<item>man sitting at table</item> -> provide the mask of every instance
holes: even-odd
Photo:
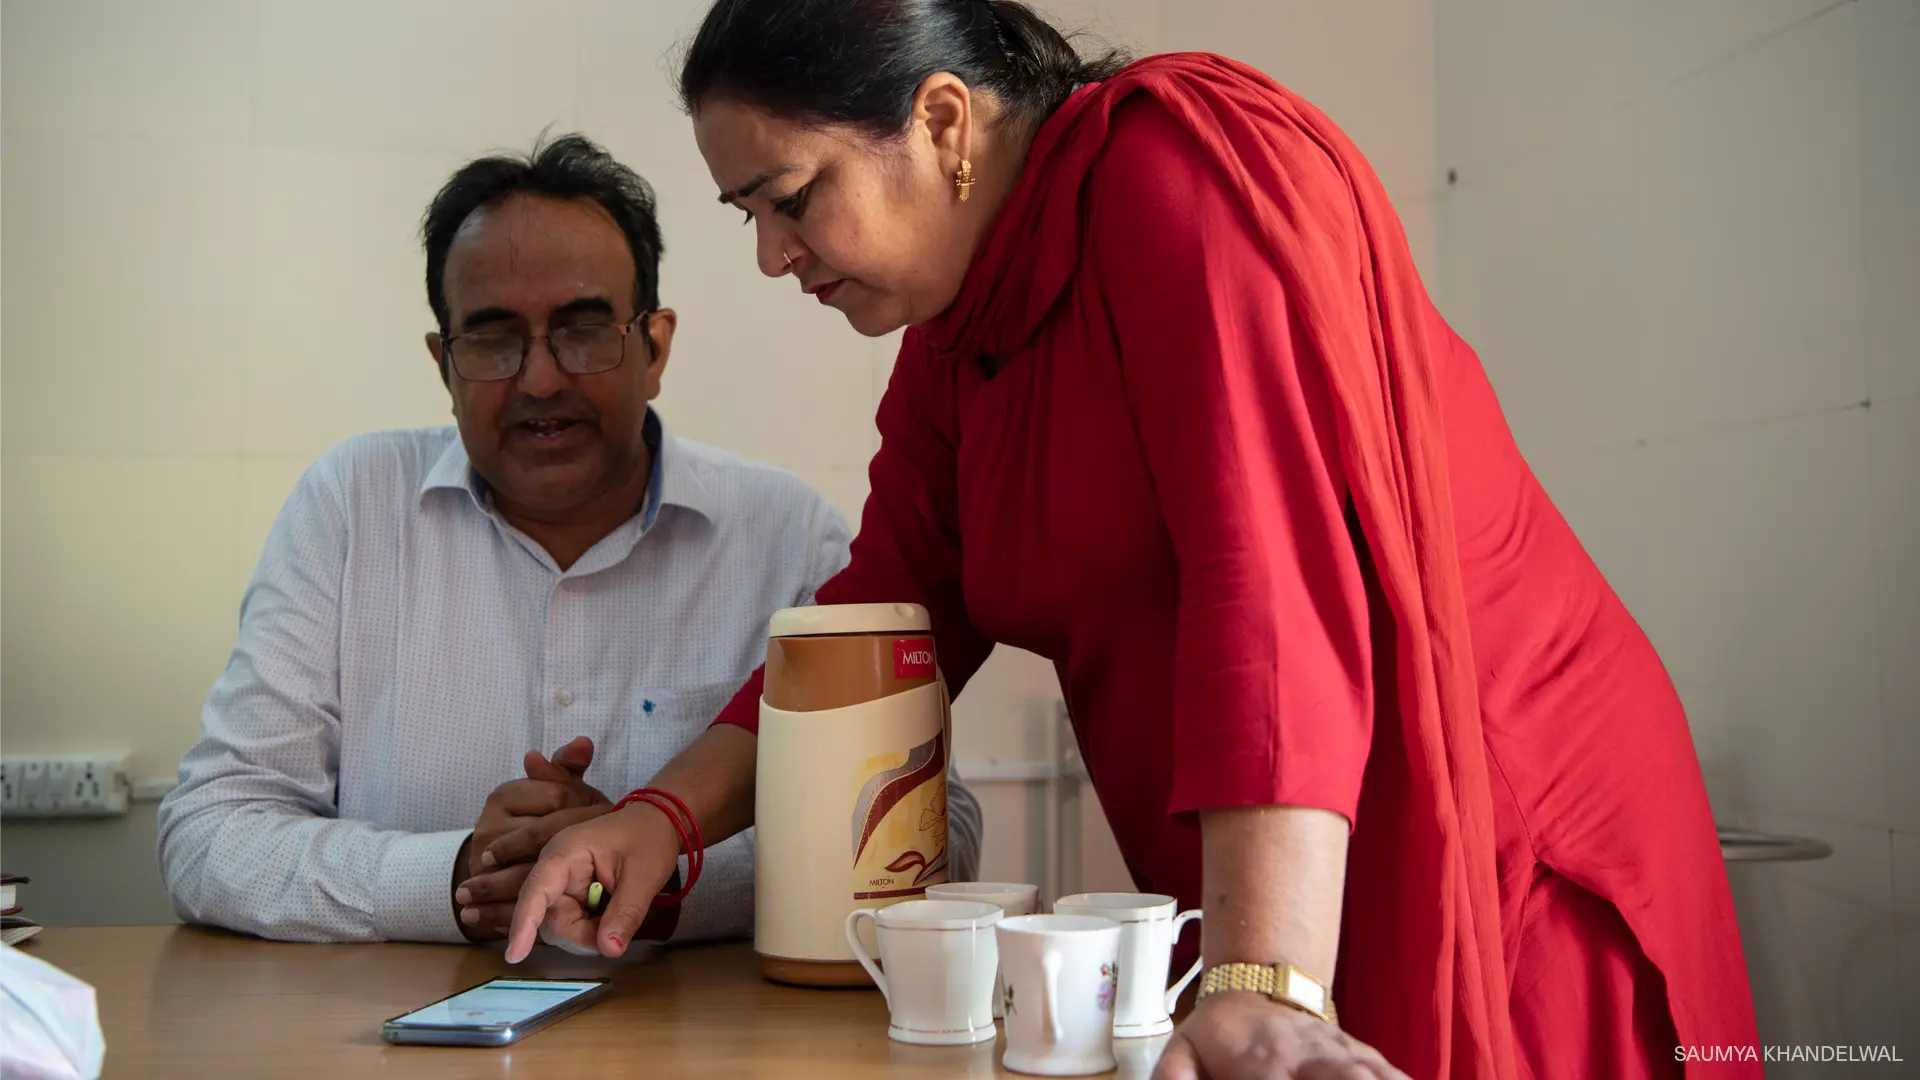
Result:
[[[848,529],[830,505],[793,475],[672,436],[653,407],[673,343],[677,315],[657,302],[661,238],[648,185],[590,141],[569,135],[523,159],[492,156],[459,169],[430,204],[423,227],[428,300],[440,328],[425,339],[458,427],[365,434],[330,450],[304,474],[280,513],[243,601],[239,641],[203,709],[203,730],[160,809],[160,860],[182,917],[276,938],[319,941],[484,939],[499,936],[528,865],[488,866],[488,843],[515,828],[552,832],[608,810],[698,736],[763,657],[770,613],[801,603],[847,563]],[[751,926],[752,839],[717,844],[685,905],[655,907],[642,936],[680,940],[739,935]],[[978,805],[956,784],[949,818],[956,875],[970,869],[978,846]]]

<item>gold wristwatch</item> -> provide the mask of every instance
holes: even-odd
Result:
[[[1227,963],[1210,967],[1202,977],[1197,1001],[1218,993],[1233,991],[1250,991],[1264,994],[1276,1003],[1301,1011],[1338,1026],[1337,1014],[1327,986],[1311,974],[1289,964],[1262,965],[1242,963]]]

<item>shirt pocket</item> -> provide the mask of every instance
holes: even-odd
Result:
[[[645,785],[662,767],[702,734],[746,681],[744,677],[695,687],[636,691],[627,707],[612,723],[603,749],[597,752],[587,780],[616,801],[630,791]]]

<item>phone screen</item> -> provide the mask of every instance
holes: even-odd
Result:
[[[603,985],[602,981],[521,980],[497,979],[394,1019],[391,1024],[472,1028],[515,1026]]]

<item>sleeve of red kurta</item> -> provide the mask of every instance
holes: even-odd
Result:
[[[957,696],[994,647],[969,621],[962,592],[953,388],[925,352],[916,333],[907,332],[876,418],[882,442],[869,470],[870,488],[858,533],[851,544],[849,565],[816,590],[814,604],[918,603],[930,612],[941,671],[953,696]],[[715,720],[757,732],[764,668],[756,671]]]
[[[1178,562],[1180,590],[1174,684],[1175,763],[1170,813],[1249,805],[1296,805],[1333,810],[1353,820],[1371,734],[1370,651],[1366,589],[1345,514],[1346,489],[1328,392],[1273,262],[1250,230],[1240,204],[1188,131],[1158,104],[1141,98],[1122,108],[1089,185],[1089,259],[1109,307],[1134,420]]]

